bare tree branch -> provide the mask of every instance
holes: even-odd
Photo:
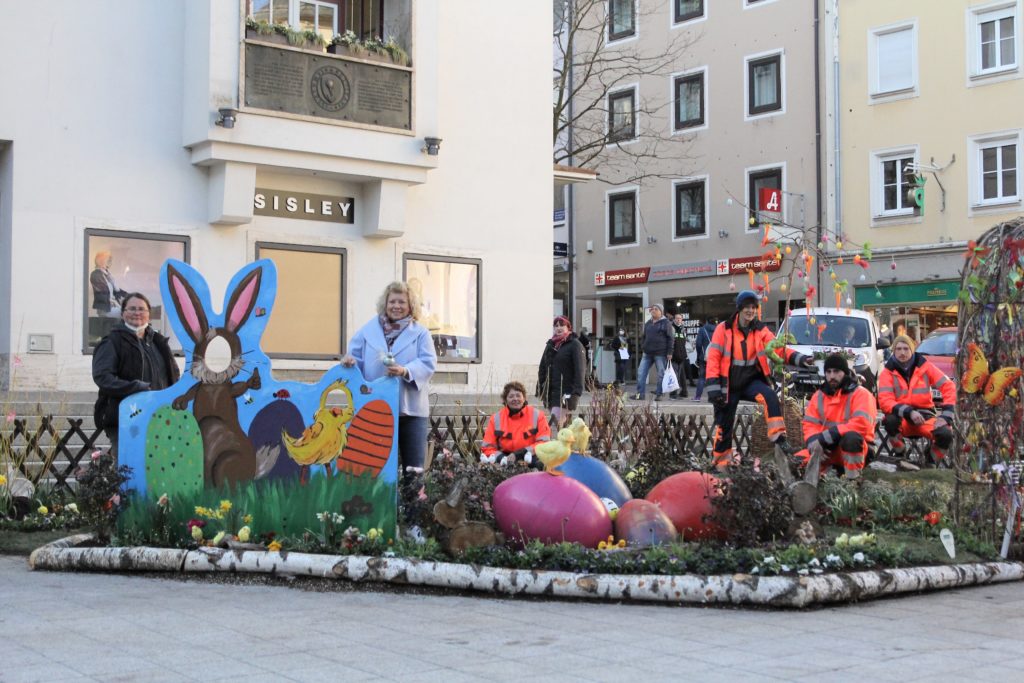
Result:
[[[600,171],[600,180],[614,184],[640,184],[647,178],[679,177],[679,164],[667,171],[664,163],[653,163],[668,158],[679,160],[688,158],[692,135],[671,133],[674,101],[665,95],[667,80],[671,73],[679,70],[682,59],[696,39],[691,32],[680,31],[673,34],[664,48],[655,49],[638,40],[608,42],[607,0],[553,0],[554,28],[553,82],[553,162]],[[634,136],[624,140],[620,129],[612,129],[609,95],[638,84],[632,118]],[[635,24],[639,24],[643,18],[663,12],[668,2],[636,2]],[[644,90],[660,93],[655,97],[644,97]],[[642,86],[652,81],[660,83],[653,88]]]

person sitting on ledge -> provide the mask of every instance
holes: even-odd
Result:
[[[525,386],[517,381],[511,381],[504,386],[501,396],[504,407],[488,419],[482,446],[481,462],[505,465],[521,462],[540,468],[540,463],[534,456],[533,447],[538,443],[550,441],[550,429],[547,418],[543,411],[528,405]]]
[[[827,356],[824,365],[825,381],[821,388],[808,401],[802,424],[802,430],[807,448],[796,454],[808,466],[816,455],[822,471],[834,466],[844,470],[847,479],[857,479],[864,467],[869,446],[874,439],[877,408],[874,396],[866,389],[860,386],[856,375],[851,372],[847,359],[840,352]]]

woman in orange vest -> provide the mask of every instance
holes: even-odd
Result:
[[[526,388],[519,382],[513,381],[504,386],[501,396],[504,407],[488,419],[482,446],[481,463],[494,463],[505,465],[521,460],[528,465],[535,463],[540,467],[539,460],[534,458],[533,449],[535,444],[550,441],[550,427],[546,416],[542,411],[527,404]]]
[[[923,356],[915,352],[914,342],[907,335],[899,335],[893,340],[892,353],[879,377],[878,388],[879,404],[885,415],[883,423],[891,452],[897,455],[904,454],[906,447],[902,437],[925,437],[932,442],[932,455],[937,460],[942,460],[953,441],[952,425],[956,400],[955,384],[940,370]],[[941,392],[942,402],[937,409],[932,393],[933,388]]]
[[[716,327],[706,353],[706,378],[705,387],[709,402],[714,405],[715,439],[713,457],[716,468],[722,471],[727,469],[733,460],[732,433],[737,405],[740,400],[757,401],[766,415],[768,438],[788,456],[793,455],[793,449],[786,441],[786,432],[781,404],[769,381],[771,371],[765,348],[775,337],[771,330],[758,319],[759,298],[753,291],[745,290],[736,295],[736,313]],[[813,358],[783,347],[778,350],[788,364],[813,366]]]
[[[869,446],[874,440],[877,410],[874,396],[866,389],[860,386],[855,374],[851,373],[847,359],[841,353],[828,355],[824,363],[825,383],[809,400],[802,423],[802,430],[807,448],[796,455],[809,464],[813,456],[819,456],[822,471],[831,466],[842,467],[848,480],[859,477],[864,465]]]

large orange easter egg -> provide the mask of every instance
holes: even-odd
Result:
[[[366,471],[372,472],[373,476],[377,476],[389,458],[394,440],[394,416],[389,404],[383,400],[373,400],[359,410],[349,425],[347,432],[347,443],[337,459],[338,470],[358,475]]]

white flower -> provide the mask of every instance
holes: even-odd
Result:
[[[827,565],[832,566],[841,564],[841,558],[837,555],[831,554],[826,556],[825,561]]]
[[[810,567],[820,567],[821,563],[820,562],[817,558],[812,558],[808,563]]]
[[[766,564],[772,564],[776,563],[776,558],[773,557],[775,556],[768,556],[763,559],[763,563]]]
[[[864,553],[860,552],[856,552],[852,557],[853,561],[857,563],[862,563],[866,562]]]

